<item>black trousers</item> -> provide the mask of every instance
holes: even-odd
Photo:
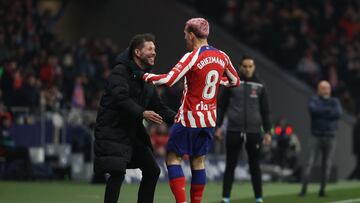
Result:
[[[260,164],[260,152],[261,148],[262,140],[260,133],[248,133],[234,132],[228,131],[226,137],[226,166],[224,175],[223,186],[223,197],[230,197],[232,186],[234,179],[234,174],[238,159],[239,153],[241,150],[244,143],[247,152],[252,184],[255,197],[256,198],[262,197],[262,182]]]
[[[146,146],[138,146],[133,148],[134,149],[130,168],[139,168],[142,172],[142,177],[138,192],[138,198],[137,203],[152,203],[154,200],[154,195],[155,189],[160,173],[160,169],[156,161],[150,148]],[[107,182],[106,186],[104,202],[107,203],[117,203],[118,198],[120,193],[121,186],[124,179],[125,173],[123,172],[113,171],[115,172],[110,172],[110,176]]]

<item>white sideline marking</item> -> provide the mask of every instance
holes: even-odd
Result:
[[[358,199],[354,199],[344,200],[333,202],[328,202],[331,203],[355,203],[360,202],[360,198]]]
[[[89,198],[94,199],[92,198],[96,199],[100,199],[101,198],[100,195],[88,195],[84,194],[82,195],[78,195],[78,197],[83,198]]]

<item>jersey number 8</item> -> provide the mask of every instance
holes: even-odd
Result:
[[[219,75],[218,71],[214,70],[210,70],[212,71],[209,71],[206,77],[205,86],[203,90],[203,98],[206,99],[212,99],[215,95],[216,89],[216,85],[219,79]]]

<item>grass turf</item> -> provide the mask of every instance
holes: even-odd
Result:
[[[0,182],[0,203],[89,203],[102,202],[105,185],[92,185],[84,183],[70,182]],[[300,184],[276,183],[268,183],[264,184],[264,202],[268,203],[277,202],[275,203],[288,202],[293,203],[304,202],[311,203],[332,202],[336,201],[360,198],[360,182],[341,182],[334,184],[329,184],[327,192],[329,197],[321,198],[317,197],[318,184],[309,186],[309,194],[305,197],[297,197],[300,188]],[[232,196],[233,203],[247,203],[254,202],[252,190],[250,183],[244,183],[240,184],[236,183],[233,187]],[[204,195],[203,203],[215,203],[220,201],[221,193],[221,183],[208,183]],[[124,184],[121,192],[121,196],[118,202],[125,203],[129,203],[136,202],[138,184]],[[173,198],[167,183],[159,183],[155,195],[155,203],[167,203],[174,202]]]

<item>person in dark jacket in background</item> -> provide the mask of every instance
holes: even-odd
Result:
[[[107,181],[104,202],[107,203],[115,203],[118,199],[121,185],[124,179],[125,172],[127,168],[139,168],[142,172],[142,178],[138,193],[138,202],[145,203],[153,202],[155,188],[160,173],[160,169],[153,155],[151,143],[150,139],[143,125],[143,119],[152,122],[160,124],[164,121],[170,124],[174,121],[175,112],[172,111],[162,103],[154,86],[146,83],[141,79],[144,73],[149,67],[153,66],[156,54],[155,49],[155,39],[153,35],[149,34],[140,34],[134,36],[130,43],[129,48],[119,55],[117,59],[117,64],[112,70],[106,84],[105,91],[100,101],[100,106],[97,117],[95,129],[95,145],[94,149],[95,153],[94,168],[96,174],[110,173],[110,177]]]
[[[355,155],[356,159],[356,164],[354,169],[350,175],[348,179],[355,179],[360,180],[360,110],[357,115],[357,120],[353,128],[353,154]]]
[[[222,202],[227,203],[230,201],[230,194],[234,178],[234,172],[237,164],[238,156],[244,143],[247,152],[252,183],[256,202],[262,202],[262,184],[260,164],[260,151],[262,143],[271,144],[271,136],[270,132],[271,128],[270,114],[267,93],[264,84],[261,83],[255,75],[255,65],[254,60],[250,57],[246,56],[242,58],[240,65],[240,72],[241,83],[239,87],[227,89],[224,89],[219,99],[217,127],[215,135],[218,139],[222,139],[222,132],[221,127],[226,113],[228,120],[226,139],[226,165],[223,183],[223,198]],[[262,136],[262,128],[264,132],[264,136]]]
[[[335,149],[336,142],[335,139],[335,133],[337,129],[338,125],[338,121],[342,113],[341,105],[338,99],[331,96],[331,87],[329,82],[325,81],[322,81],[318,83],[317,95],[313,96],[310,98],[308,106],[311,119],[311,131],[314,139],[311,148],[308,164],[305,169],[303,174],[302,181],[302,187],[299,196],[305,196],[307,192],[308,179],[310,175],[312,168],[317,157],[321,154],[321,181],[320,185],[319,196],[322,197],[326,196],[325,192],[327,180],[330,174],[331,166],[331,162]]]

